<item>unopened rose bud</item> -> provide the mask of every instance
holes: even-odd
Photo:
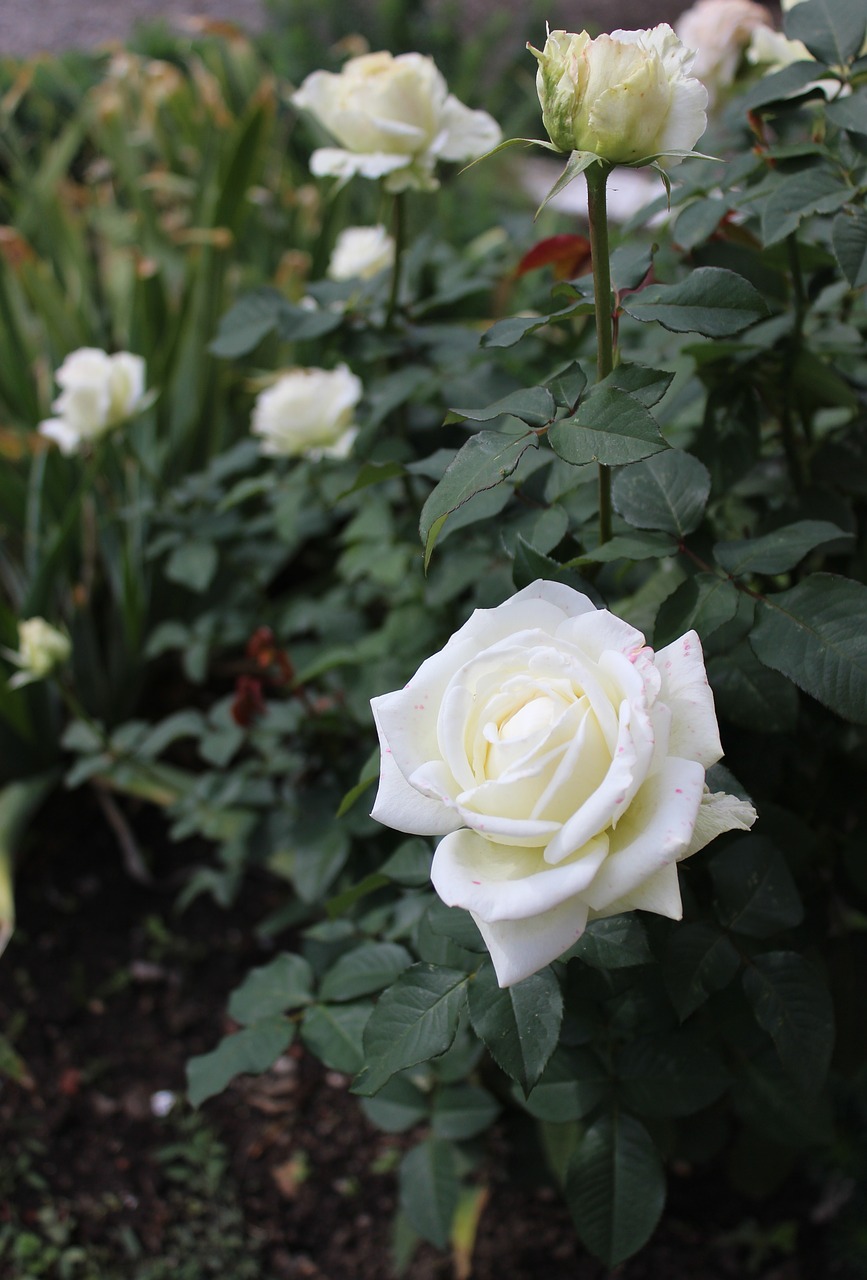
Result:
[[[549,32],[543,51],[528,46],[538,61],[537,86],[545,127],[558,150],[591,152],[612,164],[634,164],[673,152],[690,151],[706,128],[707,90],[689,73],[694,55],[681,44],[671,27],[663,24],[649,30],[617,31],[591,39],[588,33]],[[667,163],[678,163],[680,157],[672,156]]]

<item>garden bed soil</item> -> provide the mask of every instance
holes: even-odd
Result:
[[[148,819],[144,841],[162,889],[145,888],[129,879],[97,808],[82,797],[55,800],[44,815],[19,876],[19,929],[0,966],[0,1023],[19,1057],[17,1082],[0,1075],[0,1235],[21,1232],[55,1242],[77,1263],[67,1274],[102,1280],[199,1280],[217,1274],[224,1280],[388,1280],[392,1221],[396,1200],[394,1167],[411,1138],[383,1135],[367,1123],[343,1076],[327,1071],[296,1046],[264,1077],[241,1079],[195,1114],[183,1099],[185,1061],[212,1047],[228,1028],[224,1013],[228,994],[250,968],[271,955],[257,940],[256,923],[285,900],[286,888],[268,879],[251,879],[230,912],[201,897],[181,916],[173,908],[181,856]],[[813,1188],[795,1182],[758,1204],[733,1196],[721,1172],[673,1171],[665,1220],[645,1251],[612,1273],[620,1280],[856,1280],[856,1272],[833,1257],[835,1234]],[[423,1244],[405,1272],[409,1280],[602,1280],[610,1274],[582,1250],[555,1190],[519,1184],[524,1152],[508,1149],[505,1130],[495,1130],[488,1143],[485,1176],[488,1188],[470,1271]],[[1,1280],[25,1280],[6,1250],[0,1253]],[[46,1242],[36,1275],[62,1276]]]

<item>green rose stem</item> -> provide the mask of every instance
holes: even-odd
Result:
[[[385,323],[387,330],[392,328],[397,307],[400,287],[402,261],[405,245],[406,226],[405,209],[405,200],[404,193],[399,192],[394,195],[392,217],[392,230],[395,248],[390,290]]]
[[[595,304],[595,317],[597,340],[597,381],[601,381],[612,372],[614,361],[613,328],[611,309],[611,286],[606,191],[610,166],[601,160],[590,165],[585,172],[588,195],[588,211]],[[599,463],[598,469],[599,519],[599,543],[603,544],[611,539],[611,477],[609,468]]]

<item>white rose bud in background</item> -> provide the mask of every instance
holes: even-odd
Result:
[[[384,178],[386,188],[394,193],[409,188],[433,190],[438,184],[433,172],[437,161],[465,161],[477,158],[500,143],[502,133],[493,118],[485,111],[469,109],[449,93],[444,79],[431,58],[412,52],[394,57],[385,51],[349,59],[339,75],[319,70],[307,77],[292,99],[295,106],[309,111],[340,145],[315,151],[311,159],[311,171],[317,176]]]
[[[349,227],[339,233],[327,270],[328,277],[337,281],[356,279],[369,280],[395,263],[395,242],[382,225],[365,227]]]
[[[54,376],[62,392],[51,404],[57,416],[39,423],[39,433],[57,443],[62,453],[69,455],[78,451],[130,417],[142,403],[145,387],[145,361],[140,357],[124,351],[109,355],[101,349],[81,348],[67,356]]]
[[[663,24],[647,30],[617,31],[591,39],[586,31],[576,35],[563,31],[549,32],[543,51],[528,46],[539,62],[536,81],[545,126],[551,140],[559,150],[592,152],[611,164],[631,164],[670,152],[690,151],[706,129],[707,91],[699,80],[689,74],[694,54],[685,49],[669,25]],[[679,157],[670,157],[667,165],[679,163]]]
[[[692,70],[707,88],[712,106],[733,83],[745,52],[758,28],[772,29],[772,20],[768,9],[752,0],[700,0],[679,17],[676,32],[684,46],[696,52]]]
[[[67,635],[51,625],[42,617],[36,616],[18,623],[19,648],[17,652],[3,650],[4,654],[21,669],[9,682],[9,688],[18,688],[44,678],[70,658],[71,644]]]
[[[430,872],[436,892],[449,905],[468,909],[479,927],[503,987],[519,982],[556,959],[580,938],[588,920],[639,908],[677,919],[682,915],[677,865],[723,831],[748,829],[757,817],[752,805],[732,795],[709,792],[704,774],[723,754],[698,636],[692,631],[655,654],[637,630],[565,585],[539,580],[495,609],[477,610],[441,651],[425,661],[404,689],[372,699],[382,752],[380,785],[372,815],[382,823],[408,833],[442,836]]]
[[[348,455],[358,430],[353,423],[354,410],[362,394],[362,382],[344,363],[331,371],[314,368],[300,369],[284,374],[258,396],[253,410],[251,431],[261,437],[261,452],[271,455],[342,458]]]

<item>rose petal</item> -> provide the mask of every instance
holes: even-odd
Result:
[[[75,453],[81,445],[81,435],[67,421],[61,418],[53,418],[42,421],[39,425],[38,430],[41,435],[57,444],[62,454],[69,456]]]
[[[527,920],[558,906],[579,894],[592,882],[606,856],[608,841],[603,837],[589,844],[579,857],[551,868],[543,861],[541,849],[526,849],[494,843],[471,831],[459,830],[444,837],[436,848],[430,876],[436,891],[447,905],[463,907],[488,923],[506,920]]]
[[[691,631],[656,653],[655,664],[662,678],[659,700],[670,709],[672,716],[668,749],[672,756],[695,761],[708,768],[723,756],[713,698],[705,670],[700,640],[695,631]]]
[[[627,898],[612,901],[603,910],[591,911],[590,918],[602,918],[637,909],[645,910],[676,920],[682,919],[682,905],[677,867],[677,862],[672,862],[650,876],[628,894]]]
[[[704,770],[694,761],[668,759],[658,773],[647,779],[611,838],[610,852],[593,883],[583,895],[594,911],[603,911],[615,902],[632,902],[632,892],[667,865],[682,857],[690,845],[704,786]]]
[[[588,915],[586,905],[574,898],[529,920],[488,922],[474,917],[490,955],[501,989],[521,981],[549,965],[573,945],[583,935]]]
[[[438,835],[456,830],[461,824],[461,818],[441,802],[423,795],[411,786],[399,769],[388,746],[380,731],[381,757],[381,768],[379,786],[371,815],[376,820],[397,830],[420,835]]]
[[[358,175],[374,179],[411,165],[413,157],[409,155],[381,153],[356,153],[337,148],[320,148],[313,152],[310,162],[311,173],[318,177],[333,176],[345,179]]]
[[[712,793],[705,787],[694,828],[692,838],[686,850],[680,856],[681,861],[699,851],[719,835],[731,830],[747,831],[756,820],[758,815],[754,807],[750,802],[724,792]]]

